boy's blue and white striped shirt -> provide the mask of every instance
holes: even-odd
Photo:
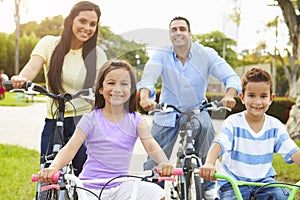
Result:
[[[222,161],[222,167],[219,173],[229,175],[239,180],[250,181],[259,181],[267,177],[275,176],[276,172],[272,166],[273,153],[277,153],[281,154],[287,163],[292,163],[291,156],[294,153],[299,149],[293,140],[289,136],[285,128],[284,124],[274,117],[265,114],[265,121],[260,132],[256,133],[249,126],[245,118],[246,111],[230,115],[224,122],[221,131],[216,137],[214,141],[220,144],[222,150],[219,156],[220,158],[223,154]],[[220,185],[224,185],[225,181],[220,181]]]

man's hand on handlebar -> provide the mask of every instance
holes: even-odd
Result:
[[[224,106],[232,109],[233,108],[235,107],[236,102],[234,98],[229,96],[224,96],[221,101],[223,105]]]
[[[158,104],[153,100],[152,100],[149,98],[141,98],[140,101],[140,105],[143,109],[143,110],[148,112],[149,111],[154,110],[156,108],[156,104]]]

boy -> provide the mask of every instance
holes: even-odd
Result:
[[[294,162],[300,167],[300,153],[299,149],[295,143],[289,136],[283,124],[277,119],[266,114],[266,112],[274,99],[275,96],[272,90],[272,82],[270,74],[264,70],[259,68],[252,68],[243,76],[242,83],[242,92],[239,97],[247,110],[229,116],[224,122],[221,131],[216,138],[211,146],[205,163],[200,169],[199,175],[204,178],[210,180],[214,180],[213,176],[216,170],[215,165],[217,158],[223,155],[221,168],[219,173],[229,175],[238,180],[257,182],[262,182],[273,183],[277,181],[273,177],[277,174],[272,166],[273,153],[280,153],[284,158],[285,162],[290,163]],[[256,199],[287,199],[289,192],[286,188],[264,187],[258,191]],[[220,187],[219,191],[221,199],[234,199],[235,197],[231,184],[222,179],[218,181]],[[243,199],[250,199],[252,193],[258,188],[253,186],[241,186],[240,189]]]

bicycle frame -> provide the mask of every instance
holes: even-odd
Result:
[[[274,184],[258,182],[250,182],[237,180],[229,176],[216,173],[215,172],[214,178],[219,179],[227,180],[231,185],[237,198],[237,200],[243,200],[241,193],[239,189],[239,186],[246,186],[244,185],[251,186],[256,186],[260,187],[264,186],[273,187],[278,187],[287,188],[291,190],[288,200],[292,200],[295,199],[296,194],[300,186],[300,181],[293,185],[284,183],[274,183]]]
[[[197,200],[198,199],[204,199],[204,180],[196,174],[194,176],[194,170],[202,166],[202,161],[198,154],[194,149],[194,140],[193,131],[195,131],[192,124],[192,119],[193,115],[199,114],[200,112],[209,110],[212,111],[226,110],[231,111],[229,108],[223,107],[221,102],[205,102],[198,108],[193,110],[189,110],[184,112],[180,111],[176,106],[170,105],[163,103],[157,105],[155,110],[149,112],[150,115],[156,112],[167,113],[173,112],[177,112],[186,117],[182,127],[179,128],[179,133],[180,139],[179,141],[180,145],[178,149],[177,156],[178,160],[176,166],[182,168],[184,173],[180,176],[179,187],[175,186],[181,200],[190,200],[192,194],[195,193]],[[195,187],[195,192],[191,189],[192,186]]]
[[[22,92],[26,94],[31,95],[41,94],[49,97],[53,99],[58,103],[58,108],[57,119],[55,128],[54,133],[54,139],[52,152],[49,156],[47,152],[40,159],[40,169],[46,168],[50,166],[54,159],[57,154],[60,150],[67,142],[67,140],[64,135],[64,122],[65,104],[73,99],[81,97],[81,95],[88,95],[86,99],[91,99],[93,92],[92,88],[79,90],[78,92],[72,95],[70,94],[58,94],[58,95],[51,93],[44,87],[40,85],[30,82],[26,82],[23,86],[24,89],[19,89],[11,90],[11,92]],[[38,183],[36,193],[36,199],[45,199],[49,195],[56,195],[56,198],[62,200],[66,199],[68,191],[66,190],[65,185],[67,184],[65,179],[63,179],[60,184],[63,189],[58,192],[53,190],[48,193],[48,191],[44,192],[41,191],[41,188],[47,184]],[[63,173],[68,173],[70,170],[73,174],[73,169],[71,164],[62,169]],[[12,89],[12,85],[11,81],[5,81],[6,88],[7,87]]]
[[[204,189],[203,185],[204,181],[202,178],[194,176],[194,169],[202,166],[202,160],[198,157],[198,153],[194,151],[194,145],[193,130],[191,123],[192,117],[195,113],[192,111],[188,111],[186,112],[181,112],[182,115],[185,115],[186,118],[183,127],[180,128],[179,133],[180,138],[179,143],[180,145],[178,149],[177,156],[178,160],[177,163],[177,167],[181,167],[184,173],[180,178],[180,191],[179,190],[180,195],[180,199],[187,200],[191,198],[192,192],[190,189],[194,184],[196,198],[203,199],[204,197]],[[195,183],[198,178],[200,182]],[[195,182],[193,184],[192,180]]]

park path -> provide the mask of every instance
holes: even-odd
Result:
[[[40,150],[39,146],[40,142],[40,135],[43,128],[46,111],[46,103],[34,103],[29,106],[16,107],[6,106],[0,106],[0,143],[7,144],[19,145],[27,148],[32,149],[39,151]]]

